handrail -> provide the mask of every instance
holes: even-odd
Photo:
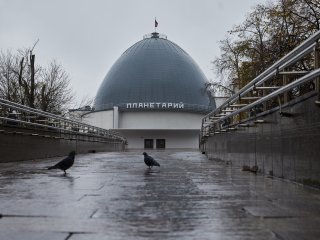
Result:
[[[240,117],[238,123],[234,123],[235,119],[231,117],[241,114],[241,113],[250,111],[271,99],[277,97],[281,108],[281,102],[279,96],[287,94],[289,91],[294,89],[315,79],[320,76],[320,70],[317,64],[320,60],[315,53],[315,60],[314,58],[315,69],[307,72],[305,71],[288,72],[283,71],[288,67],[292,66],[300,60],[305,57],[313,51],[319,51],[319,47],[320,31],[318,31],[290,52],[275,63],[233,95],[228,99],[219,107],[205,116],[202,120],[201,133],[200,139],[206,136],[210,136],[210,132],[215,133],[217,129],[225,131],[227,127],[225,125],[238,127],[236,126],[240,124]],[[274,86],[262,85],[264,84],[275,76],[279,76],[281,75],[288,75],[303,76],[291,82],[283,83],[282,86]],[[262,88],[263,96],[256,96],[247,94]],[[241,99],[248,102],[244,104],[240,101]],[[259,111],[267,111],[265,107]],[[225,121],[222,125],[219,124]],[[229,124],[231,120],[233,123]]]
[[[233,116],[250,109],[257,105],[258,105],[270,99],[286,92],[291,89],[309,81],[319,76],[320,76],[320,69],[317,69],[306,75],[277,90],[264,97],[263,97],[256,101],[243,107],[242,108],[235,111],[234,111],[226,116],[222,117],[215,121],[213,121],[213,123],[217,123]]]
[[[51,129],[59,130],[65,132],[91,136],[95,137],[106,138],[124,142],[127,140],[118,133],[112,130],[108,130],[70,119],[57,115],[40,110],[16,103],[0,98],[0,106],[8,109],[15,110],[19,111],[20,117],[22,119],[14,119],[5,116],[1,116],[1,112],[5,114],[5,115],[9,115],[10,113],[4,110],[0,110],[0,120],[13,122],[20,123],[24,125],[43,127],[47,127]],[[45,120],[41,124],[32,122],[22,118],[27,118],[21,113],[27,114],[31,114],[37,118],[42,117],[52,120],[50,122]],[[53,120],[58,122],[54,123],[59,123],[59,127],[52,125]],[[76,129],[78,131],[73,131]]]
[[[291,65],[299,60],[312,51],[312,48],[317,45],[316,41],[320,38],[320,30],[313,34],[313,35],[290,52],[279,60],[266,70],[233,95],[223,104],[218,108],[212,112],[206,115],[205,118],[225,107],[229,104],[235,102],[240,95],[240,97],[249,92],[254,85],[258,86],[275,74],[280,70]]]

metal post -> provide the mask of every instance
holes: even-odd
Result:
[[[286,86],[289,82],[289,78],[287,74],[284,74],[283,77],[283,84],[282,82],[283,86]],[[288,92],[286,92],[282,95],[284,96],[283,101],[284,104],[288,102],[289,98],[288,100]]]
[[[267,109],[267,102],[264,102],[263,105],[263,111],[266,111]],[[264,98],[267,94],[265,89],[263,89],[262,91],[262,95]],[[261,86],[266,87],[266,82],[263,82],[263,85]]]
[[[320,68],[320,45],[318,40],[317,43],[314,49],[314,62],[315,60],[314,64],[315,69],[316,69]],[[320,99],[320,77],[316,77],[318,78],[315,78],[315,89],[318,94],[317,100],[319,103]]]

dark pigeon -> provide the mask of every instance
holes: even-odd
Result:
[[[70,168],[73,164],[74,163],[75,155],[76,154],[75,151],[73,151],[69,153],[68,157],[65,158],[53,166],[52,166],[48,168],[49,170],[54,169],[59,169],[63,170],[66,175],[66,170]]]
[[[152,168],[154,166],[159,166],[160,168],[160,164],[145,152],[143,152],[144,157],[144,161],[146,165],[150,168]]]

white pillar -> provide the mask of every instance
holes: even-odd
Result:
[[[113,129],[118,129],[119,119],[119,110],[117,106],[114,106],[113,109]]]

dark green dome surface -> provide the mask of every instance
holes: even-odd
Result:
[[[150,37],[146,37],[132,46],[124,52],[111,68],[104,79],[99,89],[95,99],[94,108],[97,111],[110,109],[114,106],[118,106],[123,110],[127,103],[184,103],[184,111],[207,112],[216,107],[214,101],[210,100],[205,88],[206,78],[196,63],[184,50],[174,43],[164,38],[159,37],[159,33],[153,33]]]

